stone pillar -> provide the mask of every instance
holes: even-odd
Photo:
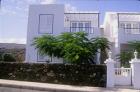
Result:
[[[134,59],[133,59],[129,62],[131,63],[132,75],[132,83],[134,88],[136,89],[140,89],[140,60],[138,59],[137,58],[137,53],[135,50],[134,55]]]
[[[115,66],[114,68],[115,64],[115,61],[111,58],[111,54],[113,53],[109,52],[109,56],[108,54],[109,57],[105,62],[107,66],[107,85],[105,86],[110,87],[114,87],[115,83],[115,68],[114,70]]]

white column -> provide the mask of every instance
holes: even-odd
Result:
[[[140,89],[140,59],[137,59],[137,53],[135,50],[134,55],[134,59],[133,59],[130,61],[132,70],[132,83],[135,89]]]
[[[115,83],[115,71],[114,67],[115,65],[115,61],[111,58],[111,54],[113,53],[109,52],[109,57],[105,62],[107,66],[107,87],[114,87]]]

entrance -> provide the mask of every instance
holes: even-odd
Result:
[[[132,84],[132,72],[131,68],[114,68],[115,70],[114,71],[115,73],[115,77],[114,82],[115,86],[131,86]]]

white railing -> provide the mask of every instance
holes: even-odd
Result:
[[[131,76],[131,68],[115,68],[115,76]]]
[[[131,85],[132,84],[131,77],[132,79],[131,74],[131,68],[115,68],[115,73],[114,80],[115,78],[114,84],[117,85]]]
[[[94,33],[95,29],[94,27],[80,27],[82,28],[78,27],[64,27],[64,31],[67,32],[78,32],[83,31],[89,34],[96,34]],[[96,31],[97,31],[97,30],[96,29]]]

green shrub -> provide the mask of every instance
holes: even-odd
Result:
[[[33,40],[33,44],[39,52],[39,54],[46,56],[52,56],[65,59],[64,60],[64,61],[69,62],[73,64],[95,64],[96,62],[96,57],[97,53],[102,53],[101,54],[102,57],[102,55],[106,56],[106,49],[109,49],[109,43],[107,39],[105,38],[93,38],[89,39],[88,36],[88,34],[84,32],[76,32],[72,33],[68,32],[66,32],[57,36],[51,35],[44,35],[40,37],[38,37]],[[102,59],[101,59],[102,61],[104,60]],[[102,64],[104,63],[102,62],[101,62]],[[99,51],[100,49],[100,52]]]
[[[15,62],[16,61],[13,55],[11,54],[4,54],[3,57],[3,61],[6,62]]]
[[[38,64],[20,63],[0,63],[0,79],[9,79],[14,80],[31,81],[38,82],[53,83],[64,84],[75,85],[79,85],[96,86],[105,87],[106,83],[106,66],[104,65],[77,65],[59,64]]]
[[[127,51],[122,51],[118,56],[117,54],[117,59],[119,59],[122,67],[128,67],[126,68],[130,67],[130,63],[129,63],[133,57],[133,52]]]
[[[2,54],[0,52],[0,61],[2,61]]]

